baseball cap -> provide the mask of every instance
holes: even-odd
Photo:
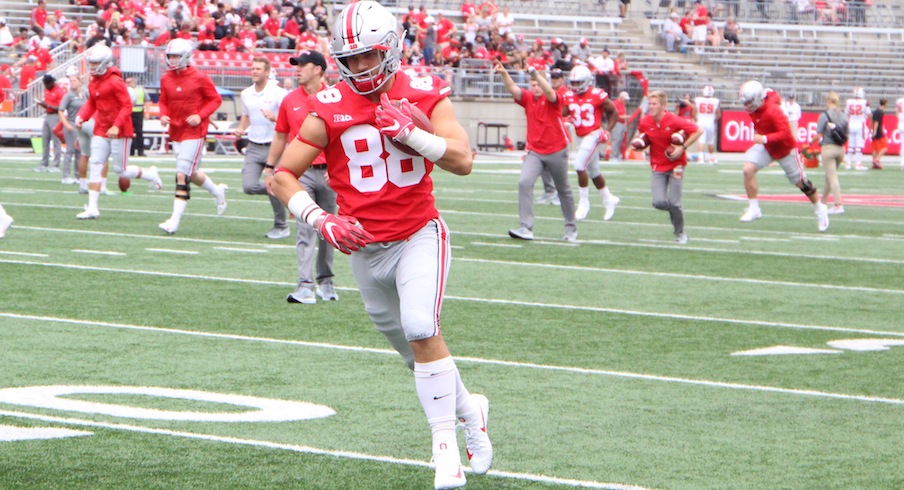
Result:
[[[49,74],[45,74],[42,79],[43,83],[47,85],[51,85],[56,83],[56,78]]]
[[[324,57],[319,51],[302,50],[299,55],[290,59],[290,64],[298,66],[304,65],[308,63],[312,63],[321,67],[325,72],[327,65]]]
[[[544,40],[541,38],[537,38],[535,42],[540,46],[543,46],[544,44]]]
[[[552,71],[551,69],[550,77],[553,78],[563,78],[564,76],[563,72],[559,69],[553,69]]]
[[[435,23],[435,19],[432,15],[428,15],[424,20],[424,22],[428,24],[432,24]]]
[[[625,91],[622,91],[619,93],[619,97],[623,98],[626,100],[630,100],[630,98],[629,94]]]
[[[65,74],[67,76],[78,76],[79,72],[78,68],[74,65],[71,65],[66,69]]]
[[[6,19],[4,17],[0,17],[0,25],[6,25],[7,23]]]
[[[580,45],[584,45],[588,44],[589,41],[588,40],[586,37],[582,37],[580,40]]]
[[[681,16],[676,12],[672,12],[670,15],[671,18],[678,18]]]

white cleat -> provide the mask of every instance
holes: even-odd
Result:
[[[489,410],[489,403],[486,396],[478,394],[472,394],[471,398],[480,407],[480,420],[469,422],[464,422],[461,424],[465,431],[466,449],[467,455],[471,469],[475,474],[482,475],[487,473],[492,463],[494,454],[493,447],[488,436],[487,430]]]
[[[818,232],[825,232],[829,226],[828,209],[826,205],[820,202],[819,201],[816,205],[815,213],[817,217],[818,227]]]
[[[76,218],[82,220],[93,219],[97,219],[100,215],[98,209],[91,209],[86,206],[84,212],[77,214]]]
[[[590,209],[590,205],[588,201],[580,199],[577,207],[575,211],[575,220],[581,220],[585,219],[588,214]]]
[[[534,240],[534,235],[532,231],[523,226],[522,226],[517,229],[509,230],[509,236],[516,239],[527,240]]]
[[[7,231],[14,221],[12,217],[8,215],[0,216],[0,239],[4,238]]]
[[[616,209],[620,202],[620,197],[612,196],[608,199],[604,200],[604,207],[605,209],[604,220],[607,221],[611,220],[615,213]]]
[[[448,449],[434,454],[433,461],[435,465],[435,474],[434,485],[436,490],[445,490],[463,487],[467,483],[458,452],[451,449]]]
[[[172,219],[169,219],[159,225],[160,228],[168,234],[175,234],[179,226],[179,222]]]
[[[564,241],[570,243],[576,243],[577,241],[577,231],[566,231],[566,232],[563,238]]]
[[[161,191],[163,188],[162,180],[160,179],[158,170],[156,166],[152,166],[145,170],[147,179],[149,182],[149,186],[152,190]]]
[[[741,222],[751,222],[762,217],[761,209],[757,208],[748,207],[743,214],[740,219]]]
[[[219,184],[216,186],[219,192],[215,197],[216,199],[216,207],[218,215],[223,215],[227,209],[227,205],[225,197],[226,193],[228,189],[228,185],[224,184]]]
[[[828,209],[827,213],[831,215],[836,214],[844,214],[845,210],[843,205],[837,205],[830,208]]]
[[[675,242],[679,244],[684,244],[688,243],[688,238],[686,234],[687,233],[682,232],[681,233],[677,233],[675,236]]]

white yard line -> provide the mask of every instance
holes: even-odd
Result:
[[[889,398],[766,386],[672,377],[618,371],[538,364],[534,363],[456,356],[456,362],[469,362],[477,364],[492,365],[581,374],[595,375],[719,388],[785,394],[821,398],[836,399],[897,405],[904,405],[904,399]],[[0,317],[96,327],[143,331],[229,340],[247,341],[283,345],[289,345],[396,356],[397,352],[393,350],[331,344],[327,343],[300,341],[186,330],[162,327],[82,320],[45,316],[25,315],[0,311]],[[904,333],[882,332],[881,335],[904,337]],[[863,333],[870,331],[859,331]],[[879,332],[869,332],[875,334]]]
[[[0,416],[14,417],[51,423],[125,431],[148,434],[161,435],[216,442],[289,451],[300,453],[331,457],[427,468],[433,468],[429,462],[347,451],[328,450],[307,446],[241,438],[155,428],[125,424],[106,423],[82,419],[58,417],[15,411],[0,411]],[[519,473],[491,470],[485,475],[511,479],[539,482],[576,487],[616,490],[644,490],[644,487],[621,484],[559,478],[526,473]]]

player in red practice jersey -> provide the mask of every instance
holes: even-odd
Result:
[[[160,190],[162,186],[156,167],[152,166],[145,170],[138,166],[128,165],[128,157],[133,131],[131,116],[132,106],[127,87],[118,68],[114,66],[113,51],[104,44],[100,43],[92,47],[88,55],[89,70],[91,77],[88,88],[88,99],[80,110],[75,122],[77,128],[81,129],[84,122],[94,118],[94,130],[90,145],[88,194],[89,198],[85,211],[77,215],[77,219],[95,219],[99,217],[98,201],[101,190],[103,167],[112,154],[112,163],[111,167],[118,176],[129,178],[141,178],[148,180],[153,189]]]
[[[574,163],[579,185],[579,200],[575,213],[576,219],[583,220],[590,211],[589,190],[589,183],[591,179],[601,195],[605,209],[604,220],[608,221],[612,218],[620,199],[611,193],[600,170],[600,145],[605,144],[618,121],[617,109],[604,90],[592,87],[594,76],[586,66],[579,65],[572,69],[570,77],[570,89],[565,96],[563,113],[570,114],[579,142],[578,152]],[[607,128],[602,130],[602,118],[605,113],[607,120]]]
[[[201,156],[205,143],[211,116],[220,106],[221,98],[209,76],[191,65],[192,45],[186,39],[174,39],[168,43],[165,52],[167,69],[160,81],[160,122],[167,129],[176,157],[176,187],[173,212],[170,218],[158,226],[170,235],[176,232],[190,196],[190,184],[195,183],[215,197],[217,213],[222,216],[226,209],[225,193],[228,187],[224,184],[217,185],[204,173],[200,171]]]
[[[327,66],[324,56],[318,51],[303,50],[289,61],[296,66],[299,87],[285,96],[279,107],[274,136],[267,160],[265,175],[268,188],[272,192],[274,168],[284,153],[287,143],[295,139],[299,129],[309,113],[308,96],[327,88],[323,81],[323,75]],[[332,267],[334,250],[322,237],[318,241],[317,232],[298,215],[296,215],[297,233],[296,244],[299,279],[295,291],[287,296],[287,301],[293,303],[316,304],[314,266],[315,246],[317,250],[316,269],[316,294],[325,300],[339,300],[334,287]],[[299,179],[302,185],[314,201],[327,212],[335,214],[337,210],[335,191],[329,186],[325,154],[320,153]]]
[[[684,230],[684,217],[681,202],[684,172],[687,164],[686,150],[703,134],[703,130],[687,119],[678,116],[666,110],[667,96],[663,91],[655,91],[648,95],[649,113],[641,118],[638,127],[638,132],[646,136],[649,142],[652,176],[651,185],[654,208],[669,212],[675,235],[675,241],[679,243],[687,243],[688,238]],[[689,137],[679,146],[673,143],[672,134],[683,130]]]
[[[789,181],[803,192],[815,206],[819,232],[825,232],[829,225],[828,208],[820,202],[817,188],[806,176],[788,120],[780,106],[780,99],[777,93],[765,89],[758,81],[748,81],[740,89],[740,98],[754,125],[754,144],[745,154],[746,162],[743,167],[744,183],[749,201],[749,205],[739,221],[749,222],[763,217],[758,202],[758,184],[756,176],[757,172],[774,161],[778,162],[784,170]]]
[[[473,165],[467,134],[458,122],[449,96],[451,88],[439,77],[411,78],[401,71],[402,43],[397,20],[386,8],[371,0],[351,3],[338,15],[330,44],[331,55],[336,61],[343,81],[308,98],[311,113],[304,121],[295,140],[288,145],[274,179],[274,191],[296,216],[300,216],[336,248],[351,256],[351,267],[367,311],[375,325],[414,372],[416,390],[433,435],[434,488],[456,488],[466,484],[455,431],[457,422],[463,423],[472,471],[481,474],[489,470],[493,453],[486,431],[487,397],[468,394],[441,333],[439,319],[450,259],[449,231],[435,207],[431,174],[435,165],[454,174],[468,175]],[[329,214],[313,201],[297,179],[308,170],[322,150],[326,156],[330,185],[334,188],[342,215]],[[410,113],[413,104],[429,117],[436,134],[415,127]],[[408,147],[415,155],[397,148],[394,143]]]

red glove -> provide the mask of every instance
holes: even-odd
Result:
[[[404,143],[411,132],[415,127],[411,115],[411,103],[406,99],[400,99],[398,107],[392,105],[387,94],[383,93],[380,98],[381,104],[375,109],[376,123],[381,133],[398,142]]]
[[[601,131],[599,135],[599,142],[602,143],[606,143],[610,140],[610,135],[608,131],[604,129],[601,129]]]
[[[349,254],[362,248],[375,238],[373,235],[363,229],[354,217],[346,216],[339,216],[327,213],[324,213],[315,224],[315,228],[319,233],[323,239],[336,249],[345,254]]]

